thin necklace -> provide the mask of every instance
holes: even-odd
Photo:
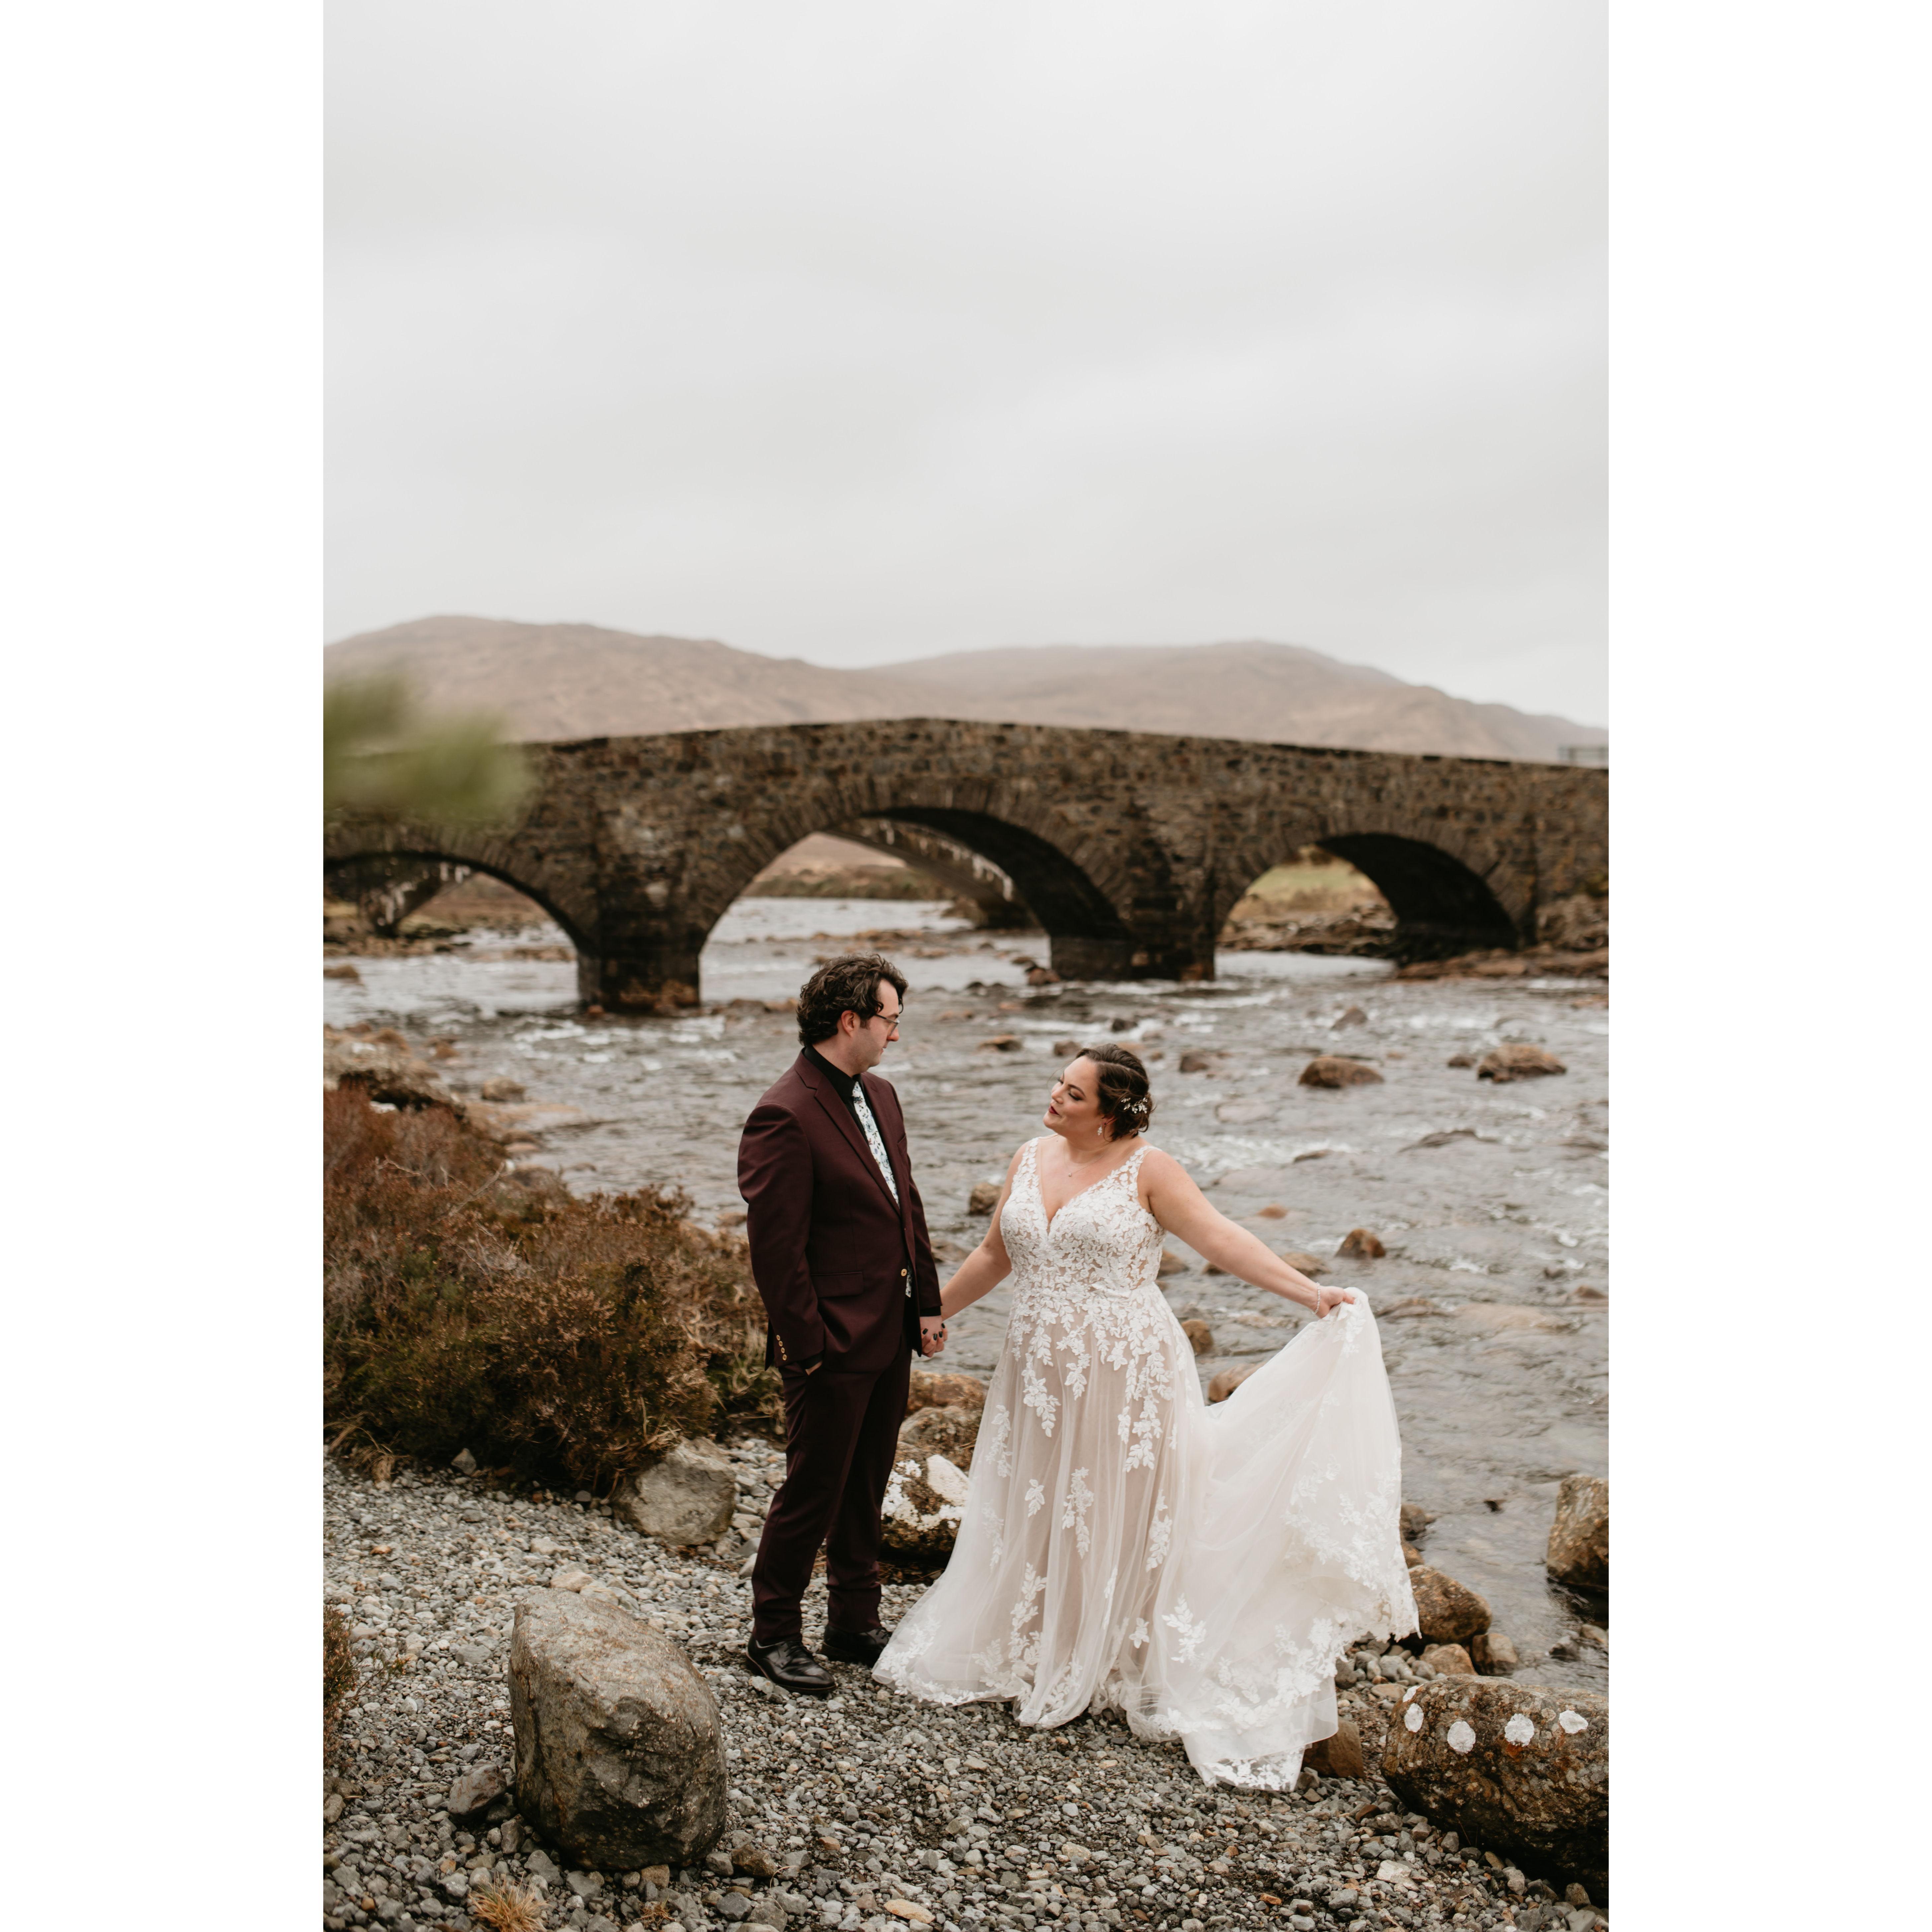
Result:
[[[1108,1151],[1108,1145],[1103,1143],[1100,1148],[1094,1154],[1084,1161],[1076,1160],[1072,1157],[1070,1144],[1070,1166],[1077,1169],[1094,1164]]]

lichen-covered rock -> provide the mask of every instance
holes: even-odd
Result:
[[[674,1544],[688,1545],[712,1541],[730,1528],[736,1502],[736,1479],[730,1457],[714,1443],[690,1439],[677,1445],[656,1466],[626,1478],[613,1496],[614,1505],[642,1533]]]
[[[578,1866],[608,1870],[697,1864],[716,1841],[727,1819],[727,1780],[718,1710],[709,1688],[681,1649],[667,1637],[611,1603],[572,1593],[544,1590],[518,1604],[513,1626],[508,1671],[517,1759],[515,1794],[518,1810]]]
[[[962,1372],[934,1372],[914,1368],[910,1375],[907,1406],[908,1415],[933,1407],[963,1406],[982,1410],[986,1396],[986,1384],[978,1378]]]
[[[1420,1634],[1426,1643],[1464,1643],[1489,1628],[1490,1607],[1481,1596],[1425,1563],[1409,1567],[1408,1576],[1416,1601]]]
[[[1542,1048],[1528,1044],[1511,1043],[1502,1045],[1484,1056],[1477,1064],[1477,1078],[1504,1084],[1519,1079],[1564,1074],[1568,1070],[1564,1064]]]
[[[944,1455],[934,1454],[921,1462],[910,1456],[896,1462],[881,1507],[881,1546],[888,1554],[930,1562],[951,1554],[967,1492],[967,1474]]]
[[[1546,1549],[1546,1566],[1550,1576],[1560,1582],[1597,1591],[1608,1588],[1609,1518],[1607,1481],[1574,1473],[1563,1479]]]
[[[1537,1870],[1582,1883],[1596,1900],[1607,1895],[1608,1700],[1588,1693],[1551,1690],[1497,1678],[1444,1676],[1406,1692],[1392,1712],[1381,1760],[1382,1775],[1408,1806],[1486,1850],[1510,1852]]]
[[[958,1404],[922,1409],[908,1418],[898,1432],[899,1459],[916,1460],[922,1469],[927,1457],[941,1455],[962,1470],[969,1470],[983,1411]]]
[[[1318,1088],[1339,1089],[1362,1084],[1380,1084],[1384,1076],[1373,1067],[1361,1061],[1337,1056],[1321,1055],[1310,1060],[1298,1077],[1298,1085]]]
[[[405,1046],[386,1041],[370,1040],[328,1032],[325,1034],[323,1081],[325,1089],[359,1086],[373,1101],[400,1108],[441,1105],[460,1112],[460,1106],[430,1064],[412,1054]]]

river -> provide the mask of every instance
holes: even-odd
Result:
[[[1184,1162],[1221,1208],[1280,1250],[1329,1257],[1352,1228],[1369,1228],[1387,1244],[1385,1259],[1332,1262],[1324,1280],[1366,1290],[1376,1310],[1404,1440],[1404,1496],[1434,1513],[1425,1558],[1483,1594],[1522,1658],[1522,1678],[1560,1687],[1606,1688],[1607,1650],[1580,1634],[1589,1610],[1546,1581],[1541,1558],[1562,1475],[1607,1474],[1607,1001],[1601,982],[1553,980],[1396,982],[1382,962],[1244,952],[1222,953],[1214,982],[1025,986],[1026,962],[1047,955],[1043,936],[969,932],[936,904],[858,900],[741,900],[718,925],[701,961],[708,1011],[687,1018],[587,1020],[576,1014],[574,964],[514,956],[563,936],[554,928],[473,933],[447,953],[357,960],[362,981],[325,981],[326,1017],[338,1027],[367,1020],[456,1042],[444,1070],[458,1092],[505,1076],[522,1082],[532,1107],[529,1158],[555,1166],[578,1192],[677,1183],[706,1220],[738,1210],[734,1154],[742,1118],[797,1051],[791,1018],[751,1005],[794,993],[814,963],[874,928],[911,982],[901,1040],[879,1069],[898,1089],[943,1280],[986,1228],[966,1208],[975,1182],[998,1180],[1015,1146],[1036,1132],[1064,1040],[1120,1038],[1149,1058],[1156,1112],[1151,1138]],[[1280,1346],[1300,1319],[1275,1298],[1222,1276],[1192,1266],[1162,1282],[1177,1313],[1207,1321],[1216,1339],[1202,1376]],[[1446,1063],[1508,1040],[1544,1045],[1566,1065],[1564,1075],[1495,1086]],[[986,1376],[998,1357],[1010,1304],[998,1291],[955,1323],[944,1364]],[[1309,1058],[1328,1051],[1370,1060],[1383,1082],[1327,1092],[1295,1084]],[[1205,1072],[1178,1072],[1184,1052],[1224,1054]],[[1018,1037],[1010,1052],[981,1045],[998,1034]]]

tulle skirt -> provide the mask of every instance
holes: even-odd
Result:
[[[1187,1339],[1151,1284],[1136,1315],[1152,1346],[1066,1353],[1028,1343],[1021,1305],[989,1388],[954,1551],[946,1571],[901,1623],[874,1669],[877,1679],[916,1699],[940,1703],[1007,1700],[1023,1724],[1058,1726],[1085,1712],[1118,1708],[1138,1736],[1179,1741],[1207,1781],[1275,1789],[1293,1785],[1306,1748],[1337,1728],[1333,1669],[1352,1639],[1406,1636],[1417,1621],[1400,1538],[1401,1447],[1372,1312],[1362,1298],[1304,1328],[1220,1405],[1204,1402]]]

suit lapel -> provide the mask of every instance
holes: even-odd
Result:
[[[864,1135],[845,1101],[830,1089],[815,1069],[801,1061],[801,1075],[820,1106],[832,1119],[889,1202],[892,1195]]]
[[[913,1238],[910,1192],[907,1172],[900,1169],[895,1158],[895,1143],[904,1136],[902,1118],[898,1118],[898,1125],[889,1131],[886,1120],[875,1099],[872,1084],[865,1083],[868,1102],[880,1129],[882,1143],[886,1148],[888,1161],[892,1163],[892,1171],[897,1188],[896,1205],[910,1252]],[[892,1093],[892,1110],[896,1117],[898,1117],[898,1106],[896,1090]]]

